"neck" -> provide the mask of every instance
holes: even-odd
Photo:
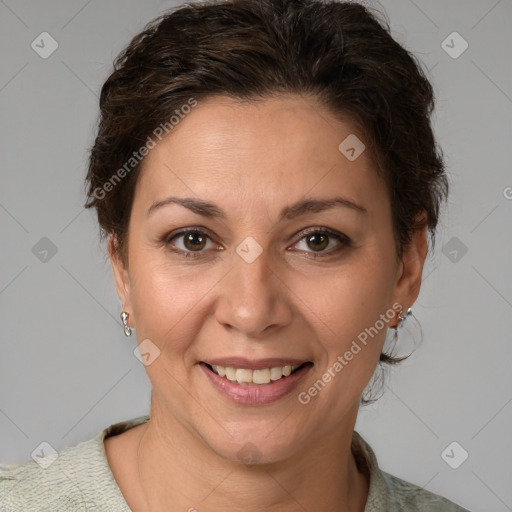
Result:
[[[350,448],[355,417],[346,425],[342,422],[339,429],[311,442],[284,460],[266,464],[247,465],[221,457],[188,429],[158,408],[154,410],[152,402],[151,420],[145,424],[137,445],[136,462],[138,478],[138,493],[144,503],[142,510],[150,512],[160,510],[199,512],[222,510],[226,512],[243,510],[247,512],[273,511],[286,512],[305,510],[321,510],[327,512],[364,512],[368,490],[367,478],[358,471],[355,459]]]

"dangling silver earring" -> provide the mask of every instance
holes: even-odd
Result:
[[[402,328],[402,326],[404,322],[407,318],[409,316],[412,314],[412,309],[408,308],[404,315],[404,312],[402,308],[400,312],[398,315],[398,321],[397,325],[393,327],[395,329],[396,333],[401,326]]]
[[[129,314],[123,311],[120,315],[121,318],[123,323],[124,331],[125,336],[129,337],[132,333],[132,329],[128,326],[127,321]]]

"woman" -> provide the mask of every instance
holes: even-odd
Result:
[[[441,155],[434,140],[429,117],[433,107],[432,88],[415,59],[390,36],[389,29],[361,5],[344,2],[244,0],[186,5],[155,20],[124,49],[100,94],[101,119],[89,162],[87,207],[95,207],[108,245],[126,336],[135,335],[152,387],[150,415],[110,426],[88,441],[65,449],[42,470],[34,461],[3,468],[0,474],[1,510],[204,511],[231,510],[257,511],[464,511],[458,505],[380,470],[373,450],[353,428],[364,391],[379,364],[400,361],[383,351],[388,329],[397,336],[419,294],[423,266],[448,188]]]

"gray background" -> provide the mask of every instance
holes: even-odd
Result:
[[[112,60],[144,24],[174,3],[167,1],[40,1],[0,0],[1,75],[0,80],[0,128],[1,160],[0,217],[2,240],[0,259],[0,463],[26,460],[43,439],[58,450],[91,437],[111,423],[148,413],[150,388],[143,365],[134,357],[135,337],[125,339],[119,319],[120,307],[93,213],[82,209],[87,151],[93,140],[99,88],[110,72]],[[512,1],[383,0],[395,37],[418,55],[430,71],[438,99],[435,129],[446,156],[453,191],[440,226],[436,250],[426,265],[422,291],[413,309],[425,335],[413,356],[390,374],[383,399],[360,412],[357,429],[374,447],[382,469],[445,496],[474,511],[512,511],[512,400],[511,343],[512,311],[511,232],[512,200],[511,148],[512,74],[511,43]],[[454,440],[470,454],[456,470],[449,467],[440,454]],[[30,45],[45,30],[59,43],[56,52],[43,60]],[[440,44],[455,30],[470,44],[467,50],[455,59]],[[413,322],[400,334],[403,342],[419,336]],[[461,40],[447,40],[453,51],[461,50]],[[54,253],[43,236],[51,240],[58,252]]]

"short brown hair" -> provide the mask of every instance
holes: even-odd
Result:
[[[430,118],[434,105],[433,89],[417,59],[392,38],[388,22],[379,14],[360,4],[331,0],[219,0],[186,4],[172,9],[148,24],[114,60],[114,70],[101,89],[98,133],[91,151],[87,176],[88,194],[87,208],[95,206],[102,234],[111,234],[122,259],[127,262],[126,240],[131,209],[140,162],[127,171],[126,163],[156,129],[165,123],[187,103],[215,95],[227,95],[243,101],[262,100],[272,95],[291,93],[315,97],[336,116],[351,120],[362,132],[378,173],[385,181],[390,197],[397,255],[401,256],[416,230],[427,224],[432,248],[441,204],[448,194],[448,185],[441,152],[434,139]],[[401,360],[382,353],[381,361],[391,363]],[[122,178],[113,183],[114,173],[124,167]]]

